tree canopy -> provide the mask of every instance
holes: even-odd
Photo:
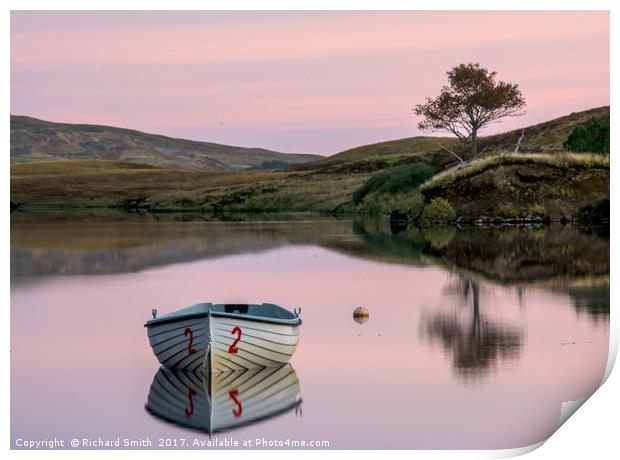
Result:
[[[497,72],[481,67],[478,63],[458,65],[447,72],[448,85],[443,86],[439,95],[435,98],[427,97],[426,102],[415,106],[414,112],[423,119],[417,124],[420,130],[430,132],[450,132],[469,145],[469,157],[473,158],[477,153],[478,147],[478,131],[491,123],[506,117],[523,115],[526,103],[517,84],[496,81]]]

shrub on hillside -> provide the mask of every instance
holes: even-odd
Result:
[[[610,153],[610,118],[607,116],[592,119],[586,123],[575,127],[567,139],[563,144],[564,148],[571,151],[580,152]]]
[[[416,188],[435,174],[436,169],[424,162],[415,162],[415,163],[396,166],[385,170],[375,175],[368,180],[358,189],[353,194],[352,200],[355,205],[359,204],[369,193],[386,194],[393,194],[404,193]]]
[[[361,203],[364,198],[371,192],[380,188],[385,182],[390,175],[385,173],[388,171],[385,171],[380,173],[373,176],[369,179],[360,187],[353,193],[352,200],[355,205]]]
[[[438,197],[431,200],[429,204],[425,206],[421,216],[421,220],[429,222],[443,222],[455,220],[456,215],[455,211],[447,200],[440,197]]]

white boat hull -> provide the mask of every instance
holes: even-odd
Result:
[[[149,341],[154,353],[161,364],[171,369],[179,369],[194,372],[203,372],[207,357],[209,333],[209,323],[207,318],[187,318],[172,322],[153,325],[148,328]]]
[[[167,368],[191,372],[206,373],[232,372],[241,370],[281,366],[289,362],[296,350],[299,340],[299,325],[285,324],[267,320],[263,321],[243,319],[229,315],[209,315],[180,316],[164,321],[155,321],[147,323],[149,342],[159,362]]]
[[[229,318],[211,317],[210,329],[211,333],[210,364],[211,373],[227,372],[264,367],[276,367],[288,363],[295,352],[299,339],[299,327],[295,326],[258,322]]]

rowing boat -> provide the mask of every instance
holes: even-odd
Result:
[[[168,314],[157,316],[156,310],[153,311],[153,318],[145,323],[150,344],[159,362],[168,368],[203,373],[230,372],[257,368],[281,366],[289,362],[295,351],[299,340],[299,328],[301,321],[297,311],[292,312],[274,304],[222,304],[200,303]]]

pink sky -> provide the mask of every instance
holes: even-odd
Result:
[[[128,12],[21,12],[11,13],[11,112],[55,121],[112,125],[185,138],[295,152],[331,154],[362,144],[418,135],[412,106],[439,92],[448,69],[463,62],[476,62],[498,71],[499,78],[519,84],[528,102],[527,115],[490,127],[487,133],[502,131],[551,119],[571,112],[609,104],[609,13],[601,12]]]

